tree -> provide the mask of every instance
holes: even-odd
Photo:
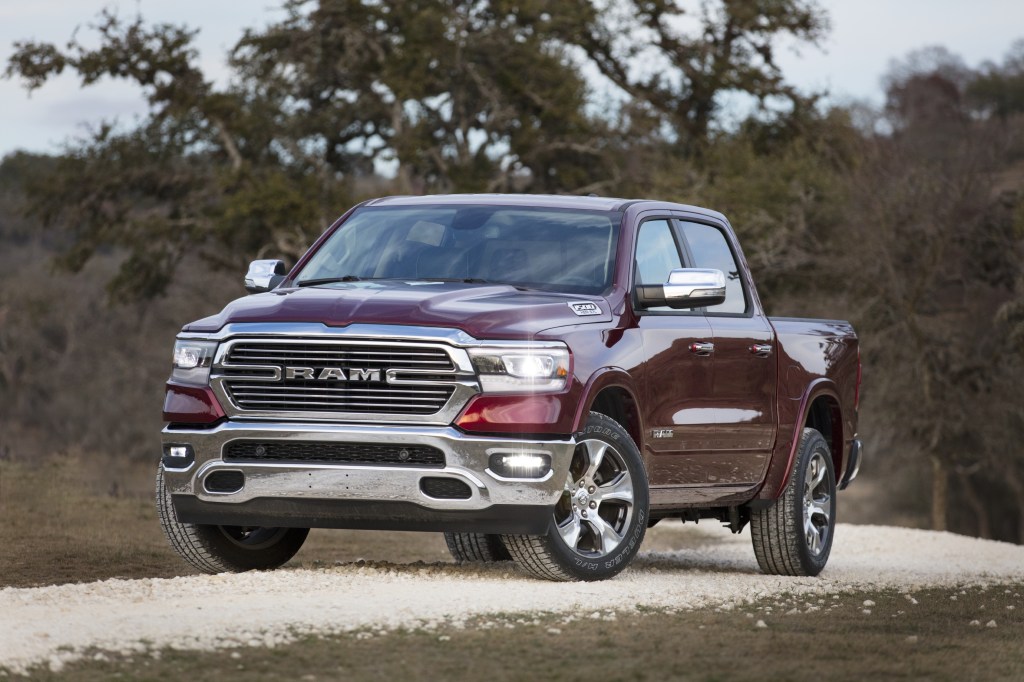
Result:
[[[1000,65],[990,62],[983,65],[966,89],[967,97],[975,109],[983,115],[999,117],[1004,120],[1016,114],[1024,113],[1024,38],[1015,42]]]
[[[248,31],[231,52],[235,78],[222,89],[208,81],[197,65],[191,29],[167,25],[147,26],[140,17],[126,23],[108,10],[94,26],[101,44],[93,49],[73,38],[64,50],[47,43],[19,42],[7,66],[6,76],[21,77],[31,91],[66,69],[78,73],[84,87],[103,77],[124,78],[142,87],[151,110],[136,128],[101,124],[88,139],[71,144],[53,175],[30,187],[36,208],[47,223],[68,225],[72,240],[60,263],[76,272],[105,247],[125,249],[129,254],[109,289],[115,297],[149,297],[164,292],[185,254],[196,254],[218,268],[241,269],[247,259],[267,253],[298,256],[325,225],[357,197],[362,183],[374,180],[375,162],[397,163],[398,191],[572,190],[592,184],[602,169],[599,129],[584,113],[586,88],[576,69],[549,36],[546,3],[425,1],[287,0],[285,20],[260,32]]]
[[[888,463],[889,471],[925,463],[931,478],[931,522],[934,529],[968,528],[973,516],[974,533],[1024,539],[1024,496],[1007,494],[1006,486],[1024,475],[1024,459],[999,438],[1024,435],[1006,410],[1019,403],[1016,395],[1022,378],[1019,362],[1013,362],[1004,327],[996,312],[1013,297],[1015,281],[1021,276],[1022,235],[1018,221],[1022,204],[1019,192],[995,191],[997,175],[1013,161],[1020,132],[992,122],[972,121],[962,109],[963,91],[971,77],[929,62],[928,71],[896,70],[889,80],[887,107],[894,134],[866,140],[861,163],[850,178],[851,199],[840,245],[847,268],[837,280],[850,287],[863,306],[856,316],[864,339],[866,378],[875,402],[876,425],[886,430],[891,447],[900,457]],[[997,528],[997,521],[1021,515],[1017,529]],[[970,511],[965,512],[951,500],[961,500]]]
[[[812,101],[786,82],[774,56],[778,40],[784,36],[815,45],[829,29],[826,15],[814,0],[722,0],[701,3],[696,12],[676,0],[631,0],[598,8],[587,0],[575,0],[563,31],[567,42],[578,45],[604,76],[629,96],[658,114],[667,125],[680,150],[697,154],[706,146],[725,96],[739,94],[753,97],[765,111],[775,103],[782,115],[809,107]]]

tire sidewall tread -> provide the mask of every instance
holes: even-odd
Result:
[[[517,535],[503,535],[502,540],[512,557],[524,570],[538,578],[555,581],[594,581],[614,577],[632,562],[640,548],[647,529],[649,517],[649,490],[646,469],[639,449],[622,426],[604,414],[591,412],[586,427],[575,436],[578,442],[597,436],[613,445],[621,456],[633,481],[633,510],[630,525],[626,530],[627,536],[610,556],[598,559],[585,557],[567,547],[558,534],[553,515],[547,534],[539,536]]]
[[[217,526],[182,523],[177,520],[172,501],[165,484],[163,466],[159,464],[156,476],[156,503],[159,521],[170,545],[184,561],[203,573],[212,574],[253,570],[268,570],[280,567],[292,558],[299,551],[309,532],[308,528],[289,528],[273,546],[254,550],[247,550],[234,544],[226,538]]]
[[[836,500],[836,480],[830,448],[821,434],[816,429],[804,428],[789,481],[782,495],[766,508],[753,511],[751,515],[751,537],[756,559],[762,571],[767,574],[797,576],[816,576],[823,570],[829,558],[835,534]],[[815,452],[824,454],[832,502],[831,508],[830,529],[825,546],[819,554],[813,555],[807,545],[803,532],[803,490],[810,460]]]

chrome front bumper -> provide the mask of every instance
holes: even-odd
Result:
[[[486,532],[513,532],[517,529],[542,525],[563,491],[575,441],[473,437],[450,427],[417,427],[394,425],[334,425],[318,423],[258,423],[226,422],[212,429],[165,428],[161,435],[164,445],[191,445],[195,460],[183,468],[164,467],[165,485],[172,496],[179,521],[228,525],[306,525],[313,527],[390,528],[417,530],[460,530],[470,528]],[[444,468],[304,462],[228,462],[221,459],[223,446],[234,439],[273,441],[304,441],[402,445],[430,445],[444,452]],[[541,479],[507,479],[488,470],[491,454],[515,452],[549,455],[552,469]],[[420,482],[423,477],[455,479],[467,484],[471,493],[467,499],[438,499],[423,493]],[[204,482],[217,471],[242,472],[245,484],[234,493],[210,492]]]

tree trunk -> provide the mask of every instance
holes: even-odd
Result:
[[[1009,469],[1005,474],[1005,480],[1013,490],[1018,511],[1018,519],[1017,530],[1018,544],[1024,545],[1024,483],[1017,474],[1012,464]]]
[[[960,473],[959,478],[964,494],[966,500],[973,512],[977,523],[977,533],[979,537],[986,539],[993,539],[990,518],[987,507],[978,494],[973,485],[972,480],[968,474]]]
[[[948,489],[948,476],[944,465],[938,458],[932,456],[932,489],[931,512],[932,530],[947,531]]]

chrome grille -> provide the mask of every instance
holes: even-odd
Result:
[[[366,412],[371,413],[382,412],[427,415],[437,412],[444,406],[454,391],[454,387],[439,387],[428,390],[407,388],[395,389],[380,389],[366,384],[353,382],[342,388],[326,388],[316,383],[303,380],[290,380],[277,383],[237,382],[226,381],[226,389],[240,408],[247,410],[323,411]]]
[[[418,346],[396,346],[338,343],[289,342],[285,343],[253,342],[241,342],[233,345],[227,355],[227,364],[266,365],[337,366],[346,365],[385,370],[389,369],[453,371],[454,367],[450,357],[442,348]]]
[[[430,417],[444,409],[456,391],[459,378],[456,365],[444,347],[410,343],[329,341],[308,339],[296,340],[244,340],[231,341],[214,369],[217,380],[232,403],[243,413],[318,413],[318,419],[334,415],[399,415],[409,417]],[[287,368],[309,368],[315,378],[325,369],[344,372],[351,380],[328,380],[288,375]]]

